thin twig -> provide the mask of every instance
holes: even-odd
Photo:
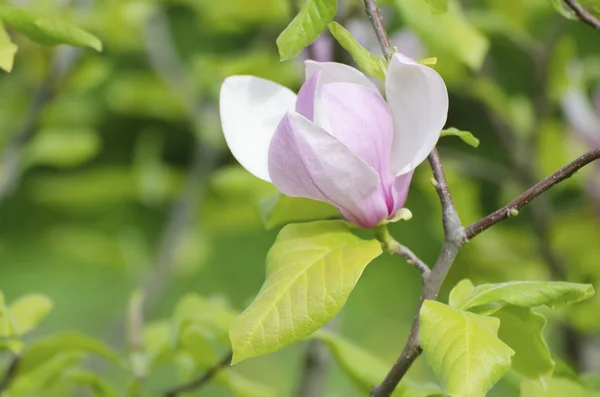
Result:
[[[8,390],[12,382],[17,375],[20,364],[21,359],[21,355],[15,354],[9,364],[7,368],[6,372],[4,376],[0,382],[0,395],[4,391]]]
[[[407,247],[403,245],[393,238],[385,225],[376,228],[374,231],[375,237],[381,244],[383,249],[391,254],[402,256],[406,259],[409,264],[413,265],[416,269],[420,271],[424,278],[428,276],[430,272],[429,266],[425,263],[414,253]]]
[[[223,358],[212,367],[207,370],[203,375],[196,379],[189,382],[166,391],[163,393],[164,397],[176,397],[180,394],[194,390],[196,390],[210,382],[221,370],[223,370],[231,364],[233,353],[232,351],[229,351]]]
[[[466,235],[469,240],[496,224],[510,217],[518,214],[518,210],[557,184],[570,177],[580,169],[590,163],[600,158],[600,148],[598,148],[586,153],[534,185],[510,203],[502,208],[480,220],[468,226],[465,230]]]
[[[388,58],[395,52],[393,47],[388,36],[384,26],[380,11],[377,5],[376,0],[364,0],[366,12],[370,20],[376,34],[378,40],[382,49],[384,55]]]
[[[571,8],[580,20],[598,30],[600,30],[600,20],[595,17],[590,13],[582,6],[575,0],[564,0],[564,3],[570,8]]]

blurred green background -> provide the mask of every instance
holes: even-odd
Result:
[[[218,96],[221,81],[231,74],[250,74],[274,80],[296,90],[303,80],[302,57],[280,63],[274,40],[291,19],[296,6],[289,0],[101,0],[94,2],[35,0],[13,2],[69,19],[101,38],[104,52],[37,46],[18,34],[11,35],[19,47],[13,72],[0,74],[0,289],[8,303],[29,293],[45,293],[54,303],[53,311],[25,341],[31,341],[70,330],[91,336],[127,353],[126,314],[129,300],[136,289],[145,292],[145,324],[170,319],[179,299],[193,293],[243,309],[255,295],[264,280],[264,259],[278,229],[264,230],[258,202],[275,191],[239,167],[226,148],[219,129]],[[436,68],[448,83],[451,104],[448,125],[473,132],[482,142],[477,150],[452,137],[441,139],[439,146],[458,210],[465,225],[506,204],[526,187],[587,150],[600,145],[600,33],[579,22],[564,18],[548,0],[450,0],[450,12],[441,16],[431,14],[424,0],[381,1],[385,20],[399,50],[418,58],[438,57]],[[591,165],[513,218],[481,235],[461,252],[446,283],[442,301],[456,281],[469,276],[475,283],[528,279],[560,279],[600,285],[600,166]],[[420,290],[420,275],[401,259],[384,255],[369,265],[333,328],[391,365],[406,340]],[[563,311],[550,312],[548,335],[556,355],[582,371],[600,372],[600,297]],[[245,391],[213,384],[190,396],[266,395],[265,386],[276,396],[293,396],[297,390],[306,343],[282,351],[236,365],[236,372],[255,383]],[[426,163],[417,169],[407,204],[414,219],[391,227],[395,237],[432,265],[441,247],[440,209]],[[189,379],[197,368],[180,357],[156,366],[142,385],[151,394]],[[341,0],[337,20],[349,29],[363,45],[379,55],[377,44],[359,0]],[[85,359],[81,365],[97,371],[110,383],[123,388],[132,378],[126,371],[97,359]],[[44,386],[29,388],[20,396],[88,395],[60,377]],[[326,396],[363,396],[332,362]],[[510,376],[493,389],[491,396],[519,396],[518,386]],[[348,55],[329,39],[318,42],[336,61],[352,63]],[[422,358],[410,372],[415,379],[434,380]]]

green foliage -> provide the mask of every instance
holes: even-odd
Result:
[[[371,53],[359,44],[349,31],[337,22],[331,22],[328,26],[331,33],[344,49],[349,52],[360,69],[382,81],[385,81],[387,69],[387,62],[385,57],[378,57]]]
[[[494,316],[500,319],[501,324],[498,336],[503,341],[515,351],[515,355],[512,359],[512,369],[520,373],[528,378],[538,382],[541,386],[546,386],[548,380],[551,376],[555,365],[543,334],[546,323],[545,317],[532,311],[531,309],[510,306],[502,309],[495,313]]]
[[[551,282],[517,281],[495,284],[483,284],[472,288],[472,283],[468,280],[464,280],[456,286],[461,293],[454,294],[451,305],[459,309],[472,311],[481,314],[492,314],[508,305],[527,308],[545,305],[553,308],[578,302],[588,299],[594,295],[593,285],[564,282]],[[465,292],[470,289],[470,293]]]
[[[91,34],[66,21],[39,13],[34,12],[19,8],[6,5],[0,5],[0,20],[1,20],[18,32],[39,43],[47,45],[53,45],[66,44],[79,47],[89,47],[102,52],[102,44],[98,38]]]
[[[321,33],[333,19],[337,10],[337,0],[308,0],[303,6],[298,14],[290,23],[277,39],[277,46],[279,50],[280,57],[282,61],[288,60],[299,54],[305,47],[309,45],[317,39]]]
[[[10,37],[6,31],[1,21],[0,22],[0,68],[8,72],[11,72],[13,65],[14,61],[14,57],[17,51],[17,47],[12,41]]]
[[[46,317],[53,307],[52,301],[46,296],[38,294],[30,294],[22,297],[12,303],[7,309],[7,316],[9,331],[5,336],[9,336],[16,335],[21,336],[32,330]]]
[[[433,14],[442,14],[448,11],[448,0],[425,0],[428,2],[430,9]]]
[[[471,132],[465,131],[460,130],[452,127],[447,129],[442,130],[440,135],[441,137],[448,136],[456,136],[460,138],[464,142],[471,146],[476,148],[479,146],[480,142]]]
[[[578,19],[577,14],[569,7],[565,4],[563,0],[547,0],[551,3],[555,10],[567,19],[576,20]]]
[[[487,317],[455,309],[438,302],[426,300],[423,305],[420,315],[421,324],[419,338],[428,363],[444,386],[446,391],[454,397],[482,397],[511,367],[511,358],[515,352],[497,337],[500,321],[495,318]]]
[[[66,372],[65,377],[70,380],[91,390],[94,396],[99,397],[119,397],[118,393],[104,380],[98,375],[94,373],[75,369]]]
[[[309,221],[339,217],[339,211],[332,206],[326,203],[314,200],[303,198],[286,196],[280,193],[264,198],[260,203],[260,207],[261,217],[266,228],[270,229],[284,224]]]
[[[230,337],[234,353],[233,362],[273,352],[300,340],[309,335],[333,318],[342,307],[366,266],[382,252],[380,245],[376,240],[363,240],[352,234],[346,222],[340,221],[318,221],[305,224],[287,225],[279,234],[267,257],[266,281],[254,301],[230,326]]]
[[[600,393],[594,392],[571,380],[561,378],[551,379],[546,388],[534,382],[523,382],[521,389],[521,397],[566,397],[564,396],[573,397],[600,397]]]
[[[39,131],[28,146],[26,153],[26,162],[28,166],[39,165],[48,165],[62,168],[63,167],[68,168],[78,166],[90,160],[99,153],[101,146],[97,133],[94,131],[86,129],[62,128],[49,128]]]

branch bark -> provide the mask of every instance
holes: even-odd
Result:
[[[563,0],[566,5],[574,12],[581,21],[589,25],[595,29],[600,31],[600,20],[595,17],[590,13],[581,5],[575,0]]]
[[[557,184],[569,178],[580,169],[590,163],[600,158],[600,148],[598,148],[586,153],[534,185],[506,206],[496,211],[482,219],[468,226],[465,230],[466,236],[469,240],[496,224],[510,217],[518,214],[518,210]]]
[[[190,392],[198,389],[210,382],[219,372],[223,370],[230,365],[233,354],[231,350],[218,362],[212,367],[207,370],[203,375],[196,379],[189,382],[166,391],[163,393],[164,397],[178,397],[180,394]]]

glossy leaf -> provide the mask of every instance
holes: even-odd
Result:
[[[574,303],[588,299],[594,295],[594,289],[592,285],[566,282],[513,281],[499,284],[483,284],[474,288],[469,296],[462,297],[461,301],[453,300],[454,307],[464,310],[468,310],[482,314],[492,314],[504,306],[509,305],[527,308],[543,305],[555,307]]]
[[[267,256],[266,280],[256,298],[246,310],[232,322],[229,332],[234,354],[233,363],[249,358],[273,352],[307,337],[335,316],[344,304],[366,266],[382,252],[380,245],[376,240],[363,240],[352,234],[349,225],[343,221],[319,221],[310,223],[289,225],[282,229]]]
[[[454,128],[443,129],[440,136],[442,137],[447,136],[456,136],[460,138],[464,142],[473,147],[477,148],[480,143],[479,139],[474,136],[471,132],[461,130]]]
[[[459,310],[435,301],[425,300],[420,315],[420,341],[428,363],[444,386],[446,392],[454,397],[483,397],[488,390],[510,369],[511,361],[514,351],[497,337],[500,322],[497,318],[487,317]]]
[[[547,344],[544,338],[543,333],[546,323],[545,317],[535,312],[528,308],[512,307],[509,306],[502,309],[493,315],[499,319],[501,324],[498,336],[503,341],[515,351],[515,355],[512,359],[512,369],[532,380],[539,382],[540,385],[545,386],[552,374],[555,365]]]
[[[12,41],[10,37],[6,31],[1,21],[0,22],[0,68],[8,72],[12,71],[14,60],[15,55],[17,51],[17,47]]]
[[[20,8],[7,5],[0,5],[0,20],[11,27],[16,31],[41,44],[52,45],[66,44],[79,47],[89,47],[98,51],[102,51],[102,44],[97,37],[83,30],[71,23],[60,19]]]
[[[280,193],[264,198],[260,203],[261,217],[266,228],[269,229],[282,225],[290,223],[301,222],[326,219],[340,216],[339,211],[334,207],[326,203],[301,197],[292,197],[286,196]]]
[[[278,37],[276,42],[279,50],[280,57],[282,61],[288,60],[299,54],[305,47],[309,45],[317,39],[321,33],[333,19],[336,13],[337,7],[337,0],[308,0],[301,9],[298,14]]]
[[[420,0],[395,0],[395,3],[406,25],[420,37],[431,52],[442,59],[448,57],[459,61],[474,70],[478,70],[481,66],[489,48],[489,41],[483,34],[473,27],[464,14],[458,0],[448,0],[448,11],[442,15],[435,15],[430,12],[427,2]]]
[[[359,44],[349,31],[337,22],[331,22],[328,26],[331,33],[343,48],[351,54],[358,67],[366,73],[371,75],[382,81],[385,81],[387,67],[387,63],[385,57],[378,57],[371,53]]]
[[[384,378],[389,370],[389,366],[384,363],[367,351],[341,336],[332,332],[324,330],[320,330],[314,334],[314,337],[325,343],[331,351],[333,356],[345,373],[363,393],[367,394],[371,391],[372,387],[380,383]],[[393,397],[424,397],[440,391],[438,386],[430,383],[418,384],[408,378],[404,378],[393,393]]]

